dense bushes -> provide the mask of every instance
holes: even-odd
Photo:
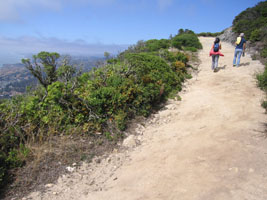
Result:
[[[138,41],[136,45],[130,46],[126,52],[129,53],[133,53],[148,52],[152,52],[157,51],[161,49],[167,49],[169,48],[171,43],[170,40],[166,39],[159,39],[161,40],[154,39],[150,39],[152,40],[142,41],[143,40]]]
[[[255,7],[249,8],[242,12],[237,16],[235,18],[233,22],[233,31],[237,33],[241,33],[241,32],[245,33],[246,38],[250,40],[252,43],[259,42],[262,44],[258,45],[261,56],[265,58],[267,57],[266,53],[267,45],[267,1],[265,1],[257,4]]]
[[[216,37],[222,34],[223,34],[223,30],[222,32],[217,32],[213,33],[209,32],[202,32],[197,34],[197,36],[210,37]]]
[[[260,44],[261,45],[257,45],[261,56],[266,59],[267,55],[266,53],[267,47],[267,1],[265,1],[257,4],[255,7],[249,8],[242,12],[237,16],[235,18],[233,22],[233,31],[239,33],[243,32],[244,33],[245,33],[246,38],[250,40],[252,43],[259,42]]]
[[[124,52],[121,54],[130,53],[153,52],[156,52],[163,49],[167,49],[170,47],[179,48],[177,49],[189,51],[196,52],[197,50],[202,48],[202,46],[197,36],[193,31],[186,29],[180,29],[177,35],[173,37],[172,35],[170,39],[161,39],[159,40],[155,39],[144,41],[142,40],[138,41],[136,45],[131,46]]]
[[[260,40],[267,36],[267,28],[266,30],[267,22],[267,1],[266,1],[258,3],[254,8],[249,8],[242,12],[237,16],[235,18],[233,22],[233,30],[238,33],[242,33],[241,32],[245,33],[245,34],[248,39],[255,40]]]
[[[267,66],[266,64],[265,70],[262,74],[258,74],[257,77],[258,81],[258,85],[264,92],[265,90],[266,96],[267,94]],[[262,106],[266,109],[267,112],[267,100],[266,100],[262,102]]]
[[[182,47],[193,48],[198,49],[202,49],[202,46],[198,39],[197,35],[193,32],[191,31],[181,31],[180,29],[180,33],[174,37],[172,39],[172,46],[179,49],[182,49]]]
[[[20,104],[22,97],[12,98],[11,102],[7,101],[2,101],[0,105],[0,120],[1,118],[0,125],[0,186],[2,187],[4,183],[4,179],[6,178],[8,169],[11,169],[22,165],[26,156],[27,156],[28,150],[23,145],[26,141],[26,135],[20,130],[23,129],[19,126],[21,125],[20,120],[21,114],[20,116],[19,109]]]
[[[66,61],[64,59],[60,62],[60,54],[54,53],[42,52],[32,58],[34,60],[23,60],[26,66],[38,79],[40,83],[39,88],[23,96],[18,96],[9,101],[1,100],[0,105],[0,184],[3,183],[8,170],[22,165],[29,152],[29,150],[23,145],[29,142],[41,142],[47,139],[51,135],[74,134],[89,134],[95,137],[102,137],[106,135],[110,141],[121,136],[121,130],[126,129],[127,121],[137,115],[148,116],[153,108],[155,106],[166,99],[170,93],[181,89],[182,81],[188,76],[187,71],[188,56],[181,52],[169,52],[168,49],[171,44],[171,40],[164,39],[160,40],[149,40],[145,42],[138,42],[135,46],[120,54],[117,58],[113,58],[107,61],[107,65],[93,70],[87,73],[81,74]],[[195,44],[200,42],[195,39],[193,32],[187,35],[184,33],[180,40],[183,45],[193,48]],[[98,132],[104,132],[102,136],[94,134]]]
[[[170,41],[166,39],[156,40],[155,38],[154,40],[150,40],[146,41],[146,47],[147,51],[151,52],[153,51],[157,51],[161,49],[168,49],[170,46]]]
[[[259,87],[263,90],[267,92],[267,68],[266,66],[264,73],[257,75],[258,83]]]

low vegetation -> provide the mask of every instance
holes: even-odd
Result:
[[[30,91],[24,95],[17,96],[9,100],[0,100],[0,182],[1,188],[6,182],[11,170],[24,165],[32,151],[28,144],[41,144],[51,136],[55,137],[65,135],[93,136],[91,138],[103,137],[110,142],[123,137],[122,131],[126,129],[128,122],[136,116],[148,116],[159,103],[163,102],[173,93],[181,90],[182,82],[187,78],[191,78],[188,72],[190,56],[179,50],[169,51],[170,47],[194,51],[202,47],[196,35],[191,31],[181,29],[177,35],[171,39],[141,41],[116,57],[108,60],[104,66],[94,69],[87,73],[82,73],[70,64],[67,58],[61,59],[58,53],[41,52],[32,59],[26,59],[22,60],[26,68],[40,81],[37,89]]]
[[[267,94],[267,65],[265,66],[265,70],[262,74],[258,74],[257,77],[258,81],[258,85],[264,92],[265,90],[266,96]],[[262,105],[265,109],[267,113],[267,100],[264,100],[262,103]]]
[[[202,32],[197,34],[198,36],[207,37],[216,37],[224,33],[223,31],[221,32],[217,32],[213,33],[209,32]]]

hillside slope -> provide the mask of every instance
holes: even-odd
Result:
[[[124,143],[128,148],[114,153],[99,163],[97,161],[89,165],[85,164],[77,168],[74,172],[59,179],[56,185],[49,184],[45,193],[36,192],[29,195],[26,199],[76,199],[83,200],[88,199],[107,200],[158,199],[209,200],[252,199],[263,200],[267,199],[267,141],[264,136],[265,127],[267,120],[260,103],[264,95],[262,91],[256,87],[255,72],[265,69],[258,61],[252,61],[248,54],[242,60],[241,68],[233,68],[232,63],[234,47],[227,43],[222,43],[222,52],[226,55],[219,60],[220,70],[216,74],[210,70],[211,59],[208,55],[213,38],[200,38],[203,48],[199,54],[201,62],[198,75],[188,82],[182,95],[182,101],[170,100],[164,109],[138,129],[141,134],[138,136],[134,136],[134,140],[128,140],[128,144]],[[141,144],[134,148],[136,143]]]

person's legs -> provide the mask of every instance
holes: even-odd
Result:
[[[236,48],[235,50],[233,62],[233,66],[237,65],[236,64],[236,60],[237,54],[238,52]]]
[[[237,57],[238,55],[237,63],[237,67],[239,67],[241,55],[242,55],[242,49],[238,49]]]
[[[215,66],[215,55],[212,55],[212,70],[214,70]]]
[[[215,55],[215,64],[214,69],[218,68],[218,65],[219,55]]]

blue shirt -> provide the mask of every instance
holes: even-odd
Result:
[[[241,41],[240,42],[236,47],[236,49],[243,49],[243,46],[245,42],[246,44],[246,40],[242,37]]]

